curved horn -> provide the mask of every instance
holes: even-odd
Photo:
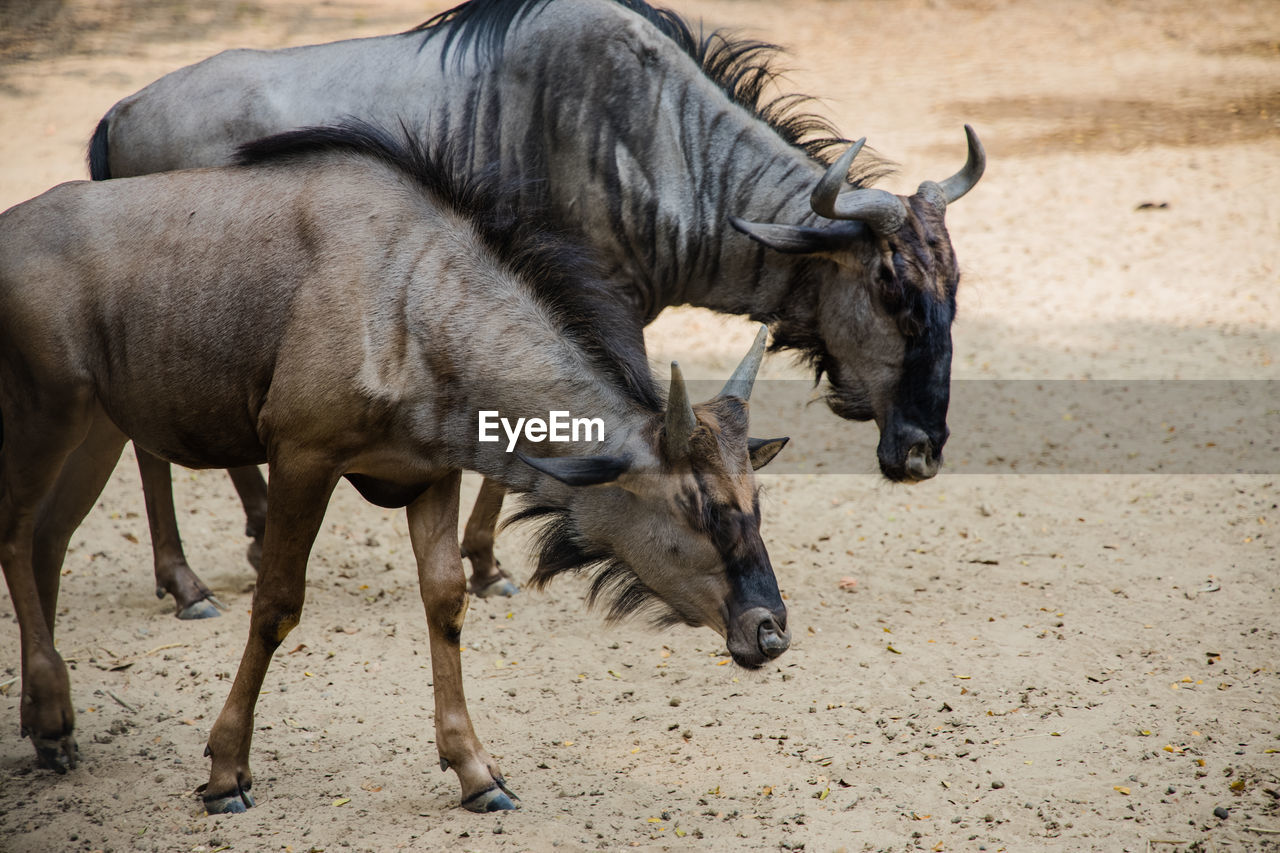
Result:
[[[849,169],[853,161],[865,144],[867,138],[863,137],[856,141],[828,168],[811,193],[810,200],[812,210],[822,216],[833,219],[839,218],[835,212],[835,206],[840,190],[845,187]]]
[[[673,361],[671,365],[671,380],[667,403],[663,449],[665,457],[669,459],[681,459],[688,455],[690,438],[697,428],[697,421],[691,405],[683,376],[677,362]]]
[[[721,391],[719,396],[735,396],[745,401],[749,400],[753,385],[763,357],[767,339],[768,331],[766,326],[761,325],[752,346]]]
[[[898,197],[885,191],[876,189],[862,189],[839,192],[846,184],[848,170],[865,143],[865,137],[853,143],[840,158],[828,168],[811,193],[810,200],[812,211],[829,219],[862,221],[882,236],[892,234],[900,228],[907,218],[906,208]]]
[[[972,127],[966,123],[964,127],[968,145],[968,151],[966,163],[962,169],[954,175],[942,181],[939,185],[947,203],[954,202],[967,193],[983,175],[986,163],[984,149]]]

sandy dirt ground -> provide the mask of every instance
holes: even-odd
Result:
[[[31,745],[18,737],[18,636],[9,604],[0,614],[0,850],[210,851],[651,849],[861,851],[1263,851],[1280,849],[1280,678],[1277,674],[1278,398],[1225,430],[1244,440],[1212,474],[1102,473],[1085,452],[1037,474],[1018,472],[1017,461],[1048,451],[1033,411],[971,403],[990,380],[1280,380],[1280,20],[1273,2],[886,2],[679,0],[679,11],[787,45],[794,89],[822,96],[818,110],[901,165],[884,186],[901,191],[954,172],[963,158],[962,122],[977,126],[990,152],[987,178],[947,216],[964,272],[956,334],[954,428],[944,475],[915,487],[891,487],[874,474],[874,426],[843,423],[816,405],[797,417],[757,393],[755,417],[786,421],[793,464],[833,450],[845,465],[764,476],[766,537],[788,605],[795,642],[783,659],[755,674],[736,670],[710,631],[605,625],[574,582],[507,600],[473,600],[462,653],[475,727],[524,801],[521,812],[479,817],[457,808],[457,781],[436,766],[425,625],[402,513],[378,510],[340,487],[313,553],[304,619],[274,660],[258,710],[253,759],[259,807],[242,816],[205,817],[193,790],[207,778],[202,744],[229,688],[245,637],[252,587],[238,502],[221,472],[176,472],[179,512],[190,560],[231,609],[220,619],[181,624],[152,593],[149,543],[136,471],[129,453],[73,543],[64,572],[58,647],[71,664],[83,764],[65,778],[35,769]],[[431,3],[139,2],[84,0],[41,13],[0,9],[0,208],[84,174],[83,145],[109,105],[166,72],[230,46],[283,46],[406,29],[442,7]],[[746,322],[685,309],[664,314],[648,333],[654,364],[679,356],[691,376],[722,378],[752,336]],[[498,555],[522,579],[530,573],[522,534],[505,534]],[[1214,413],[1184,406],[1182,422],[1161,422],[1149,442],[1167,441]],[[804,378],[781,356],[766,363],[767,378]]]

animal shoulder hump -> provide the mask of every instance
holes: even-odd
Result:
[[[154,85],[185,87],[204,85],[240,88],[248,81],[260,79],[279,64],[277,58],[281,52],[248,48],[232,48],[221,51],[191,65],[186,66],[160,78]]]
[[[537,43],[545,45],[547,39],[554,39],[560,43],[588,54],[620,46],[647,55],[667,45],[674,46],[654,25],[639,13],[614,0],[555,0],[546,3],[532,15],[524,25],[528,36]]]

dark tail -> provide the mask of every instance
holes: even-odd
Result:
[[[111,178],[109,166],[108,134],[109,122],[108,118],[104,117],[99,122],[88,146],[88,162],[91,180],[106,180]]]

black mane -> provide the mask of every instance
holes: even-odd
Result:
[[[826,119],[800,110],[814,98],[799,94],[788,94],[769,99],[767,90],[781,75],[774,63],[782,48],[770,43],[748,39],[720,30],[704,35],[700,25],[696,31],[685,19],[670,9],[654,7],[641,0],[608,0],[646,19],[681,49],[730,100],[748,110],[775,131],[785,141],[826,166],[832,161],[832,149],[850,144]],[[445,38],[444,57],[455,44],[459,51],[474,50],[494,57],[501,53],[509,30],[525,17],[553,0],[470,0],[432,17],[409,32],[424,32],[427,39],[443,32]],[[849,179],[855,187],[868,187],[888,171],[884,163],[864,153],[854,165]]]
[[[418,183],[438,201],[470,221],[488,250],[513,274],[525,282],[559,325],[563,337],[586,353],[594,365],[633,402],[651,412],[661,411],[662,401],[647,364],[641,323],[603,281],[590,254],[579,244],[536,223],[540,217],[516,214],[516,187],[499,185],[495,169],[476,177],[466,177],[448,165],[457,162],[448,146],[431,149],[403,128],[398,136],[380,127],[355,119],[348,119],[336,125],[311,127],[285,132],[242,145],[237,149],[236,163],[247,166],[327,152],[350,152],[390,165]]]

